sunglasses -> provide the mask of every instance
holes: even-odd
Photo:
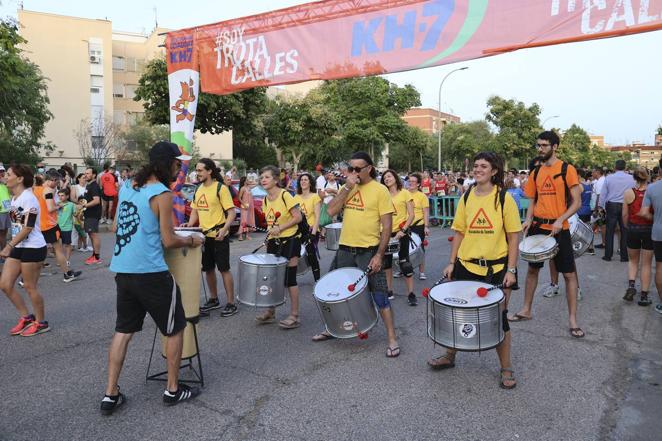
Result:
[[[359,173],[364,169],[370,166],[370,164],[367,165],[362,167],[355,167],[349,166],[347,169],[349,173],[355,172]]]

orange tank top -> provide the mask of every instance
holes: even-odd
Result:
[[[39,201],[40,207],[40,228],[42,232],[54,228],[58,223],[58,215],[57,210],[51,213],[48,212],[46,201],[44,197],[44,186],[33,186],[33,192]]]

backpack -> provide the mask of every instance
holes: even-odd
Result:
[[[306,216],[301,210],[300,212],[302,217],[301,222],[298,223],[297,228],[297,233],[300,235],[302,243],[307,243],[310,239],[310,227],[307,221]],[[281,198],[285,207],[286,205],[284,195],[286,192],[286,190],[281,190]],[[266,195],[263,200],[263,206],[265,207],[267,206],[268,198]]]
[[[562,161],[562,168],[560,173],[552,177],[553,181],[560,176],[564,183],[565,192],[566,208],[569,208],[571,204],[571,197],[569,187],[568,187],[566,178],[568,167],[568,163]],[[533,176],[534,186],[536,189],[536,194],[534,198],[534,202],[537,203],[538,199],[538,195],[536,178],[540,169],[541,165],[538,165],[533,172]]]

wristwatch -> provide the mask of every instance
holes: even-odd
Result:
[[[513,268],[507,268],[507,272],[514,274],[518,273],[517,272],[517,268],[515,267]]]

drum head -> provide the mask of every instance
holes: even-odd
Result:
[[[337,301],[341,301],[351,297],[366,288],[368,281],[368,276],[364,277],[356,286],[354,291],[350,292],[348,288],[349,284],[354,284],[363,272],[357,268],[341,268],[330,272],[323,276],[315,285],[313,294],[318,300],[329,303]]]
[[[186,237],[186,238],[191,236],[204,238],[203,234],[201,233],[201,229],[185,229],[183,230],[175,229],[175,234],[178,236],[182,237]]]
[[[543,253],[553,249],[556,245],[556,240],[552,237],[548,237],[545,235],[539,234],[541,235],[534,235],[526,237],[524,239],[519,245],[519,251],[527,253]]]
[[[477,293],[478,287],[491,288],[493,285],[481,282],[473,281],[450,281],[452,282],[443,283],[435,287],[430,291],[429,296],[438,303],[455,308],[472,308],[481,307],[499,302],[503,299],[504,295],[502,289],[496,289],[489,291],[485,297],[479,297]]]
[[[415,250],[421,246],[421,239],[419,235],[413,232],[410,233],[411,238],[410,243],[410,251],[414,251]]]
[[[580,220],[578,216],[578,215],[574,214],[574,215],[569,218],[568,217],[569,226],[569,230],[571,234],[572,235],[577,229],[579,225]]]
[[[261,254],[251,254],[240,257],[240,261],[246,263],[256,265],[280,265],[287,264],[287,260],[283,257],[270,254],[263,253]]]
[[[341,230],[342,228],[342,224],[341,222],[339,223],[334,223],[330,224],[323,228],[330,229],[334,229]]]

